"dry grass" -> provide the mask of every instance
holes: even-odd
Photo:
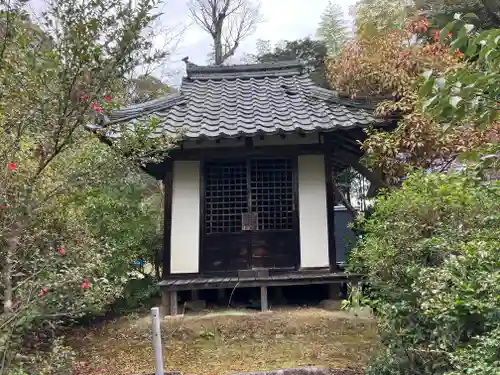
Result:
[[[199,374],[224,374],[233,371],[265,370],[309,365],[341,368],[352,367],[362,367],[377,345],[377,336],[374,322],[369,319],[356,317],[340,312],[331,312],[315,309],[278,310],[266,314],[256,313],[217,313],[206,315],[169,318],[164,321],[162,328],[165,361],[167,369]],[[105,368],[107,373],[119,375],[154,372],[150,325],[150,318],[144,317],[123,319],[92,330],[78,331],[72,336],[70,344],[77,348],[82,360],[97,368]]]

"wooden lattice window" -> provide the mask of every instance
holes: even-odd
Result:
[[[283,158],[274,158],[272,159],[257,159],[251,160],[250,166],[251,174],[251,211],[258,214],[258,230],[286,230],[293,229],[293,172],[291,160]]]
[[[294,193],[293,174],[293,167],[290,159],[282,158],[259,158],[248,161],[212,162],[205,164],[205,229],[207,234],[224,233],[236,233],[245,230],[289,230],[293,228]]]
[[[242,228],[242,213],[247,212],[248,198],[247,165],[245,161],[235,161],[233,162],[215,162],[206,164],[205,185],[206,196],[205,203],[205,222],[207,234],[216,233],[233,233],[240,232]]]

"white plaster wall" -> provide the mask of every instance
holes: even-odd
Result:
[[[304,155],[298,157],[299,208],[301,268],[316,267],[329,267],[328,241],[328,233],[327,212],[324,157],[323,155]]]
[[[199,161],[175,161],[173,165],[172,221],[171,230],[171,274],[192,273],[199,273],[199,229],[200,224],[199,220],[200,210],[200,165]]]

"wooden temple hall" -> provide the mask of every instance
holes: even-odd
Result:
[[[260,288],[262,310],[268,309],[267,288],[273,286],[319,284],[340,284],[350,278],[342,269],[348,246],[347,238],[354,236],[346,226],[352,217],[342,204],[334,183],[334,176],[350,166],[364,172],[358,161],[362,153],[357,141],[365,137],[362,129],[370,125],[385,126],[390,122],[374,118],[368,104],[340,98],[336,92],[315,86],[309,78],[305,66],[298,61],[265,64],[222,66],[198,66],[187,62],[187,71],[179,92],[159,99],[122,109],[101,117],[94,129],[104,130],[108,141],[116,135],[116,125],[125,123],[131,126],[138,121],[156,120],[158,134],[180,137],[178,144],[161,163],[147,165],[145,170],[165,183],[163,279],[160,283],[170,314],[177,314],[177,293],[184,290],[225,289],[252,287]]]

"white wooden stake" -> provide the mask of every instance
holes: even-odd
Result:
[[[160,316],[160,312],[158,307],[154,307],[151,309],[152,321],[153,345],[154,350],[155,362],[155,375],[164,375],[164,369],[163,360],[161,339]]]

